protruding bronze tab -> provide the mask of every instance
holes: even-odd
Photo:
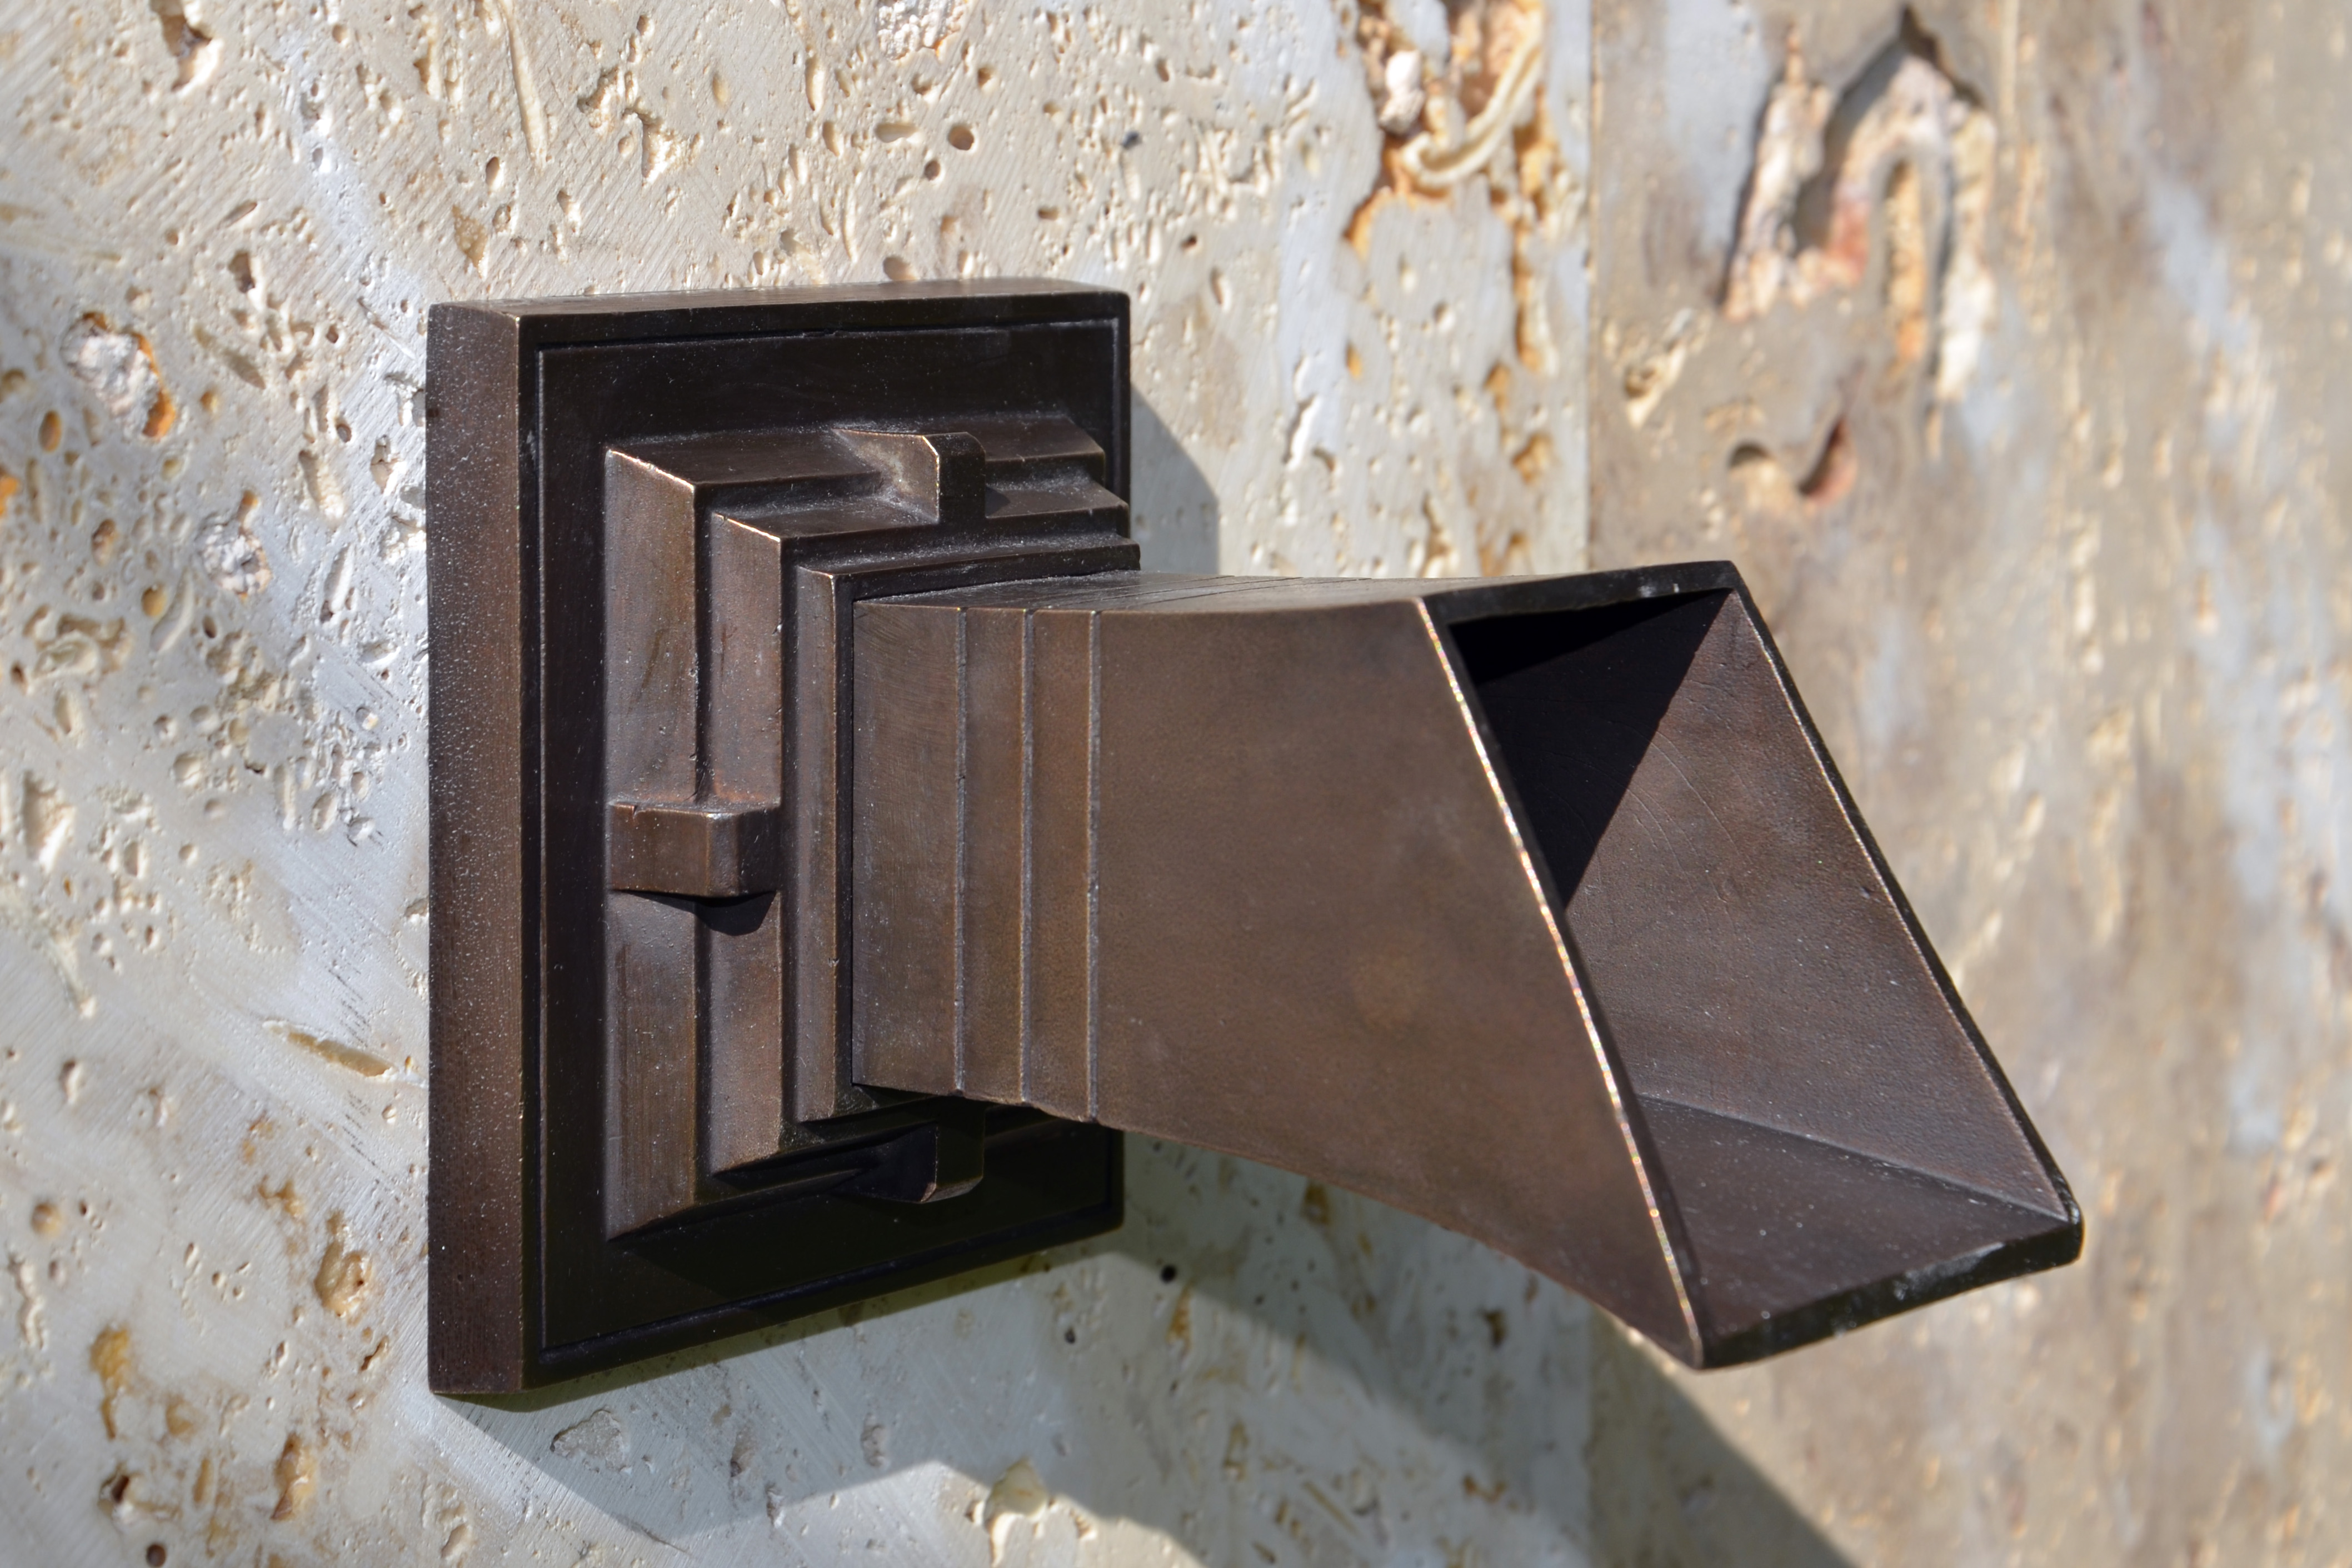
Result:
[[[889,490],[907,504],[936,521],[952,526],[966,526],[984,521],[985,452],[978,439],[961,431],[924,433],[845,429],[836,433],[844,447],[874,467]]]
[[[730,899],[776,889],[782,874],[782,813],[775,805],[734,806],[717,804],[671,805],[622,801],[612,805],[610,852],[612,886],[617,889],[667,893],[696,899]]]

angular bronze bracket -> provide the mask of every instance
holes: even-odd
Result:
[[[1187,578],[1139,573],[1125,533],[1126,300],[1106,292],[1022,284],[439,308],[433,327],[435,928],[433,1381],[449,1392],[515,1387],[893,1288],[1117,1223],[1117,1127],[1244,1154],[1371,1194],[1486,1241],[1581,1291],[1694,1365],[1744,1361],[2078,1253],[2080,1215],[1867,836],[1734,569],[1721,563],[1559,579],[1451,584]]]

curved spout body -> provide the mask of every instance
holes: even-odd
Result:
[[[1735,571],[1723,564],[1474,585],[1185,578],[1126,573],[866,601],[856,609],[851,1058],[859,1084],[1016,1104],[1241,1154],[1360,1191],[1481,1238],[1580,1291],[1694,1365],[1745,1361],[1994,1279],[2069,1260],[2080,1248],[2080,1214],[1916,926],[1813,731]]]

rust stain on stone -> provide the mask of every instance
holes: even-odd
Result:
[[[118,1324],[103,1329],[94,1340],[89,1353],[89,1366],[100,1377],[102,1392],[100,1411],[110,1440],[119,1436],[116,1415],[118,1401],[128,1389],[135,1373],[131,1337],[128,1328]]]
[[[368,1051],[300,1028],[282,1019],[266,1019],[262,1027],[273,1036],[328,1063],[370,1079],[386,1077],[394,1071],[393,1063]]]
[[[314,1277],[314,1290],[320,1302],[339,1319],[349,1321],[363,1308],[372,1285],[371,1260],[365,1252],[347,1247],[344,1237],[345,1223],[340,1213],[330,1218],[331,1237]]]
[[[298,1432],[289,1435],[272,1471],[279,1491],[270,1517],[275,1521],[285,1522],[298,1518],[307,1508],[317,1483],[317,1453],[315,1445]]]
[[[257,1185],[257,1195],[265,1205],[276,1208],[289,1218],[299,1221],[306,1216],[306,1205],[290,1178],[286,1178],[273,1190],[265,1180]]]
[[[1558,367],[1538,243],[1559,227],[1567,191],[1560,149],[1542,97],[1548,18],[1541,0],[1470,0],[1446,7],[1447,58],[1430,60],[1390,14],[1385,0],[1366,0],[1354,29],[1377,121],[1384,133],[1380,178],[1349,217],[1345,236],[1359,256],[1370,256],[1374,222],[1382,208],[1396,200],[1449,203],[1456,190],[1485,175],[1488,206],[1510,226],[1517,356],[1528,370],[1548,375]]]
[[[1178,1350],[1181,1354],[1189,1353],[1192,1348],[1192,1289],[1189,1284],[1180,1293],[1171,1312],[1166,1336],[1168,1342]]]

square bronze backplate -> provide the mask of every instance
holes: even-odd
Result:
[[[1108,489],[1128,493],[1128,300],[1112,291],[1022,282],[440,305],[432,311],[427,406],[431,671],[431,1384],[446,1394],[511,1392],[872,1297],[1116,1227],[1122,1215],[1118,1134],[1030,1112],[908,1099],[793,1130],[785,1152],[738,1194],[652,1231],[610,1239],[603,1205],[606,1105],[602,520],[607,449],[620,443],[857,423],[909,426],[953,416],[1059,409],[1102,447]],[[928,1122],[967,1134],[983,1115],[985,1176],[967,1194],[919,1204],[845,1194],[861,1156]]]

